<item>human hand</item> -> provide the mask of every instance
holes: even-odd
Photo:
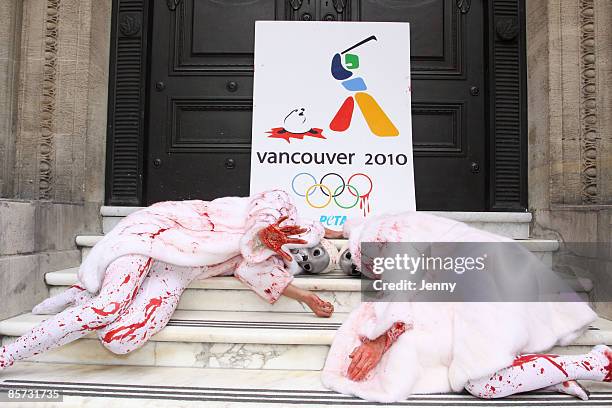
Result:
[[[367,341],[353,350],[349,357],[352,360],[348,368],[347,373],[348,378],[353,381],[362,381],[376,366],[380,362],[385,350],[385,338],[382,336],[372,341]]]
[[[308,242],[304,240],[296,238],[289,238],[289,236],[302,234],[308,230],[295,225],[280,227],[280,224],[288,218],[287,216],[283,216],[274,224],[270,224],[269,226],[261,230],[258,235],[262,243],[275,252],[280,256],[289,262],[291,262],[292,258],[289,254],[282,250],[282,246],[286,244],[304,244]]]
[[[324,229],[325,231],[324,237],[328,239],[340,239],[344,238],[343,232],[341,231],[337,231],[329,229],[325,227]]]
[[[334,308],[333,304],[330,303],[321,299],[315,294],[311,294],[306,301],[307,304],[317,317],[329,317],[333,314]]]

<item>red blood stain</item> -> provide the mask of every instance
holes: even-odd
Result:
[[[124,280],[121,284],[120,286],[121,286],[129,282],[130,280],[130,275],[126,275],[125,279]]]
[[[407,329],[411,329],[413,327],[410,325],[406,325],[403,321],[398,321],[393,324],[386,332],[385,344],[384,351],[388,350],[391,346]],[[326,302],[321,301],[322,304]]]
[[[95,326],[83,325],[82,328],[84,330],[93,330],[91,331],[99,330],[106,327],[108,325],[106,324],[101,324],[103,325]]]
[[[134,299],[137,294],[137,293],[139,289],[139,288],[140,287],[136,286],[133,291],[130,297],[130,298],[129,302],[131,303]]]
[[[567,381],[565,381],[561,384],[565,387],[569,387],[570,385],[571,384]]]
[[[545,373],[544,372],[544,368],[541,368],[540,371],[541,374]]]
[[[90,308],[97,314],[101,316],[107,316],[115,313],[119,310],[120,306],[120,303],[116,302],[112,302],[108,305],[104,306],[104,308],[100,309],[93,307]],[[112,305],[112,306],[111,310],[106,310],[106,308]]]
[[[215,228],[215,224],[210,220],[210,217],[208,213],[206,212],[205,211],[202,215],[208,218],[209,223],[210,221],[211,226],[211,230],[213,230],[213,232]]]
[[[503,378],[500,374],[499,379],[499,381],[502,381],[502,377]]]
[[[124,339],[126,337],[133,334],[137,329],[145,326],[151,318],[162,303],[162,297],[158,297],[150,300],[145,309],[145,317],[144,321],[126,326],[122,326],[108,332],[107,332],[103,338],[103,342],[110,343],[111,341]]]
[[[605,356],[608,360],[608,365],[605,366],[603,370],[607,370],[607,374],[603,380],[605,382],[612,382],[612,353],[608,350],[606,350],[604,354]]]
[[[588,361],[584,361],[580,364],[588,371],[592,371],[593,369],[593,368]]]
[[[143,266],[139,267],[138,271],[139,273],[139,277],[142,277],[145,272],[148,272],[150,266],[153,260],[153,258],[148,258],[147,262]]]
[[[83,291],[85,290],[84,288],[80,286],[75,284],[76,285],[72,285],[71,288],[76,288]]]
[[[558,357],[558,355],[546,354],[532,354],[520,356],[513,362],[512,366],[523,366],[523,364],[533,361],[540,358],[546,359],[548,361],[557,368],[567,377],[569,377],[568,373],[565,371],[561,365],[552,359]],[[533,366],[535,367],[535,363]]]
[[[163,232],[170,229],[171,228],[162,228],[157,231],[157,232],[150,234],[150,236],[153,240],[155,238]]]
[[[285,216],[279,218],[275,224],[271,224],[269,225],[258,233],[259,238],[263,244],[291,263],[292,259],[291,256],[282,250],[282,246],[287,243],[306,243],[306,241],[299,239],[290,239],[289,236],[294,235],[298,235],[307,231],[307,230],[295,225],[282,227],[279,225],[289,217]]]
[[[269,294],[273,293],[272,292],[270,288],[266,288],[264,291],[265,293]]]

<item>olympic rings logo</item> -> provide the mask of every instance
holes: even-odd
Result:
[[[350,209],[356,206],[360,202],[367,201],[373,189],[373,183],[371,178],[367,175],[363,173],[356,173],[350,176],[347,181],[339,174],[331,172],[324,175],[318,180],[311,174],[306,172],[296,174],[292,180],[291,185],[293,192],[300,197],[304,197],[308,205],[312,208],[319,209],[324,208],[330,205],[332,201],[339,207],[343,209]],[[319,202],[312,202],[319,195]]]

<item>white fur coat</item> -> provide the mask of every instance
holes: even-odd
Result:
[[[349,317],[336,334],[322,374],[324,386],[341,393],[354,395],[370,401],[389,402],[404,400],[412,394],[455,392],[461,391],[469,379],[478,379],[510,365],[518,354],[544,352],[556,344],[565,345],[577,337],[596,319],[596,315],[587,304],[579,302],[554,303],[550,302],[530,303],[506,302],[488,303],[484,302],[442,303],[419,302],[362,303]],[[360,265],[359,242],[503,242],[511,239],[473,228],[463,223],[419,212],[408,212],[400,214],[374,217],[359,225],[349,224],[345,229],[355,264]],[[345,376],[350,362],[349,355],[360,343],[361,335],[373,340],[386,331],[397,320],[412,325],[384,355],[377,367],[361,382],[353,382]],[[516,261],[517,268],[535,261],[535,256],[530,254],[534,259]]]
[[[275,253],[260,243],[257,234],[260,230],[284,216],[290,217],[283,225],[297,224],[309,230],[298,237],[308,241],[304,245],[288,244],[284,248],[312,246],[318,243],[324,235],[324,227],[319,223],[305,223],[298,219],[296,209],[287,193],[280,190],[271,190],[249,197],[226,197],[210,201],[194,200],[160,202],[135,212],[122,219],[92,250],[80,267],[78,273],[79,280],[90,293],[97,293],[101,287],[106,269],[111,262],[124,255],[131,254],[145,255],[170,264],[195,267],[219,265],[225,263],[235,265],[235,256],[243,257],[234,273],[240,279],[268,301],[275,301],[291,280],[291,276],[301,270],[295,261],[285,266]],[[215,267],[221,273],[225,273],[227,268]]]

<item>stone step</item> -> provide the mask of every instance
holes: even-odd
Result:
[[[428,213],[461,221],[481,229],[509,237],[515,239],[525,239],[529,238],[529,226],[532,219],[532,214],[524,212],[464,212],[442,211],[428,211]],[[103,232],[107,233],[124,217],[133,212],[144,207],[101,206],[100,212],[103,218]]]
[[[73,363],[110,364],[226,368],[281,369],[321,370],[335,331],[348,314],[337,313],[330,319],[318,318],[311,314],[297,313],[191,311],[179,310],[175,312],[169,324],[140,349],[126,355],[115,355],[104,348],[94,334],[56,350],[34,357],[33,361]],[[46,318],[46,316],[23,314],[0,323],[0,336],[4,336],[3,343],[10,342]]]
[[[329,347],[340,324],[349,315],[345,313],[336,313],[329,319],[318,318],[311,314],[303,313],[241,312],[195,311],[179,310],[175,312],[169,324],[140,349],[126,355],[116,355],[104,348],[94,334],[60,348],[34,357],[31,361],[66,363],[122,365],[171,366],[177,367],[275,369],[306,370],[320,370],[323,366]],[[601,318],[579,338],[568,346],[554,348],[552,352],[559,354],[573,354],[586,352],[595,344],[612,344],[612,322]],[[0,334],[3,344],[9,343],[48,317],[38,315],[25,314],[0,322]]]
[[[207,279],[195,281],[183,292],[177,310],[203,310],[236,311],[310,312],[307,306],[286,297],[282,297],[273,305],[267,303],[234,277],[215,277]],[[361,280],[340,275],[327,275],[323,278],[298,275],[294,281],[295,285],[301,288],[314,291],[323,299],[333,303],[336,312],[347,313],[353,310],[361,300]],[[50,288],[50,296],[58,294],[77,282],[77,267],[45,274],[45,279]],[[592,287],[592,283],[583,279],[579,281],[573,279],[567,281],[578,293],[588,293]]]
[[[188,289],[183,292],[178,306],[179,310],[248,311],[299,312],[310,312],[307,306],[285,297],[281,297],[276,303],[272,305],[266,302],[234,277],[215,277],[193,282]],[[295,285],[301,288],[317,292],[320,297],[333,303],[337,312],[349,312],[361,302],[361,283],[359,279],[341,276],[336,278],[297,277],[294,281]],[[50,295],[54,295],[63,291],[69,286],[77,283],[76,268],[47,273],[45,279],[50,288]]]
[[[552,265],[552,253],[559,249],[559,242],[555,240],[539,239],[517,239],[517,241],[539,257],[544,262],[549,265]],[[76,245],[81,248],[82,255],[82,259],[85,259],[93,246],[103,238],[103,235],[78,235],[75,239]],[[347,240],[343,239],[339,239],[335,240],[332,240],[336,245],[338,249],[342,248],[345,244]]]
[[[168,408],[173,407],[245,408],[260,407],[273,407],[320,408],[334,406],[348,407],[357,406],[368,408],[380,407],[380,404],[371,404],[354,397],[335,393],[323,388],[317,371],[259,370],[234,370],[132,366],[118,366],[36,363],[21,363],[0,374],[0,391],[32,389],[47,389],[62,395],[63,403],[27,402],[26,407],[48,407],[131,408],[135,406]],[[590,401],[580,401],[570,396],[547,392],[534,392],[514,396],[501,400],[482,401],[467,394],[439,394],[415,395],[394,406],[411,406],[435,408],[480,406],[549,407],[579,406],[585,408],[612,406],[612,384],[584,382],[591,395]],[[16,402],[8,406],[16,406]]]

